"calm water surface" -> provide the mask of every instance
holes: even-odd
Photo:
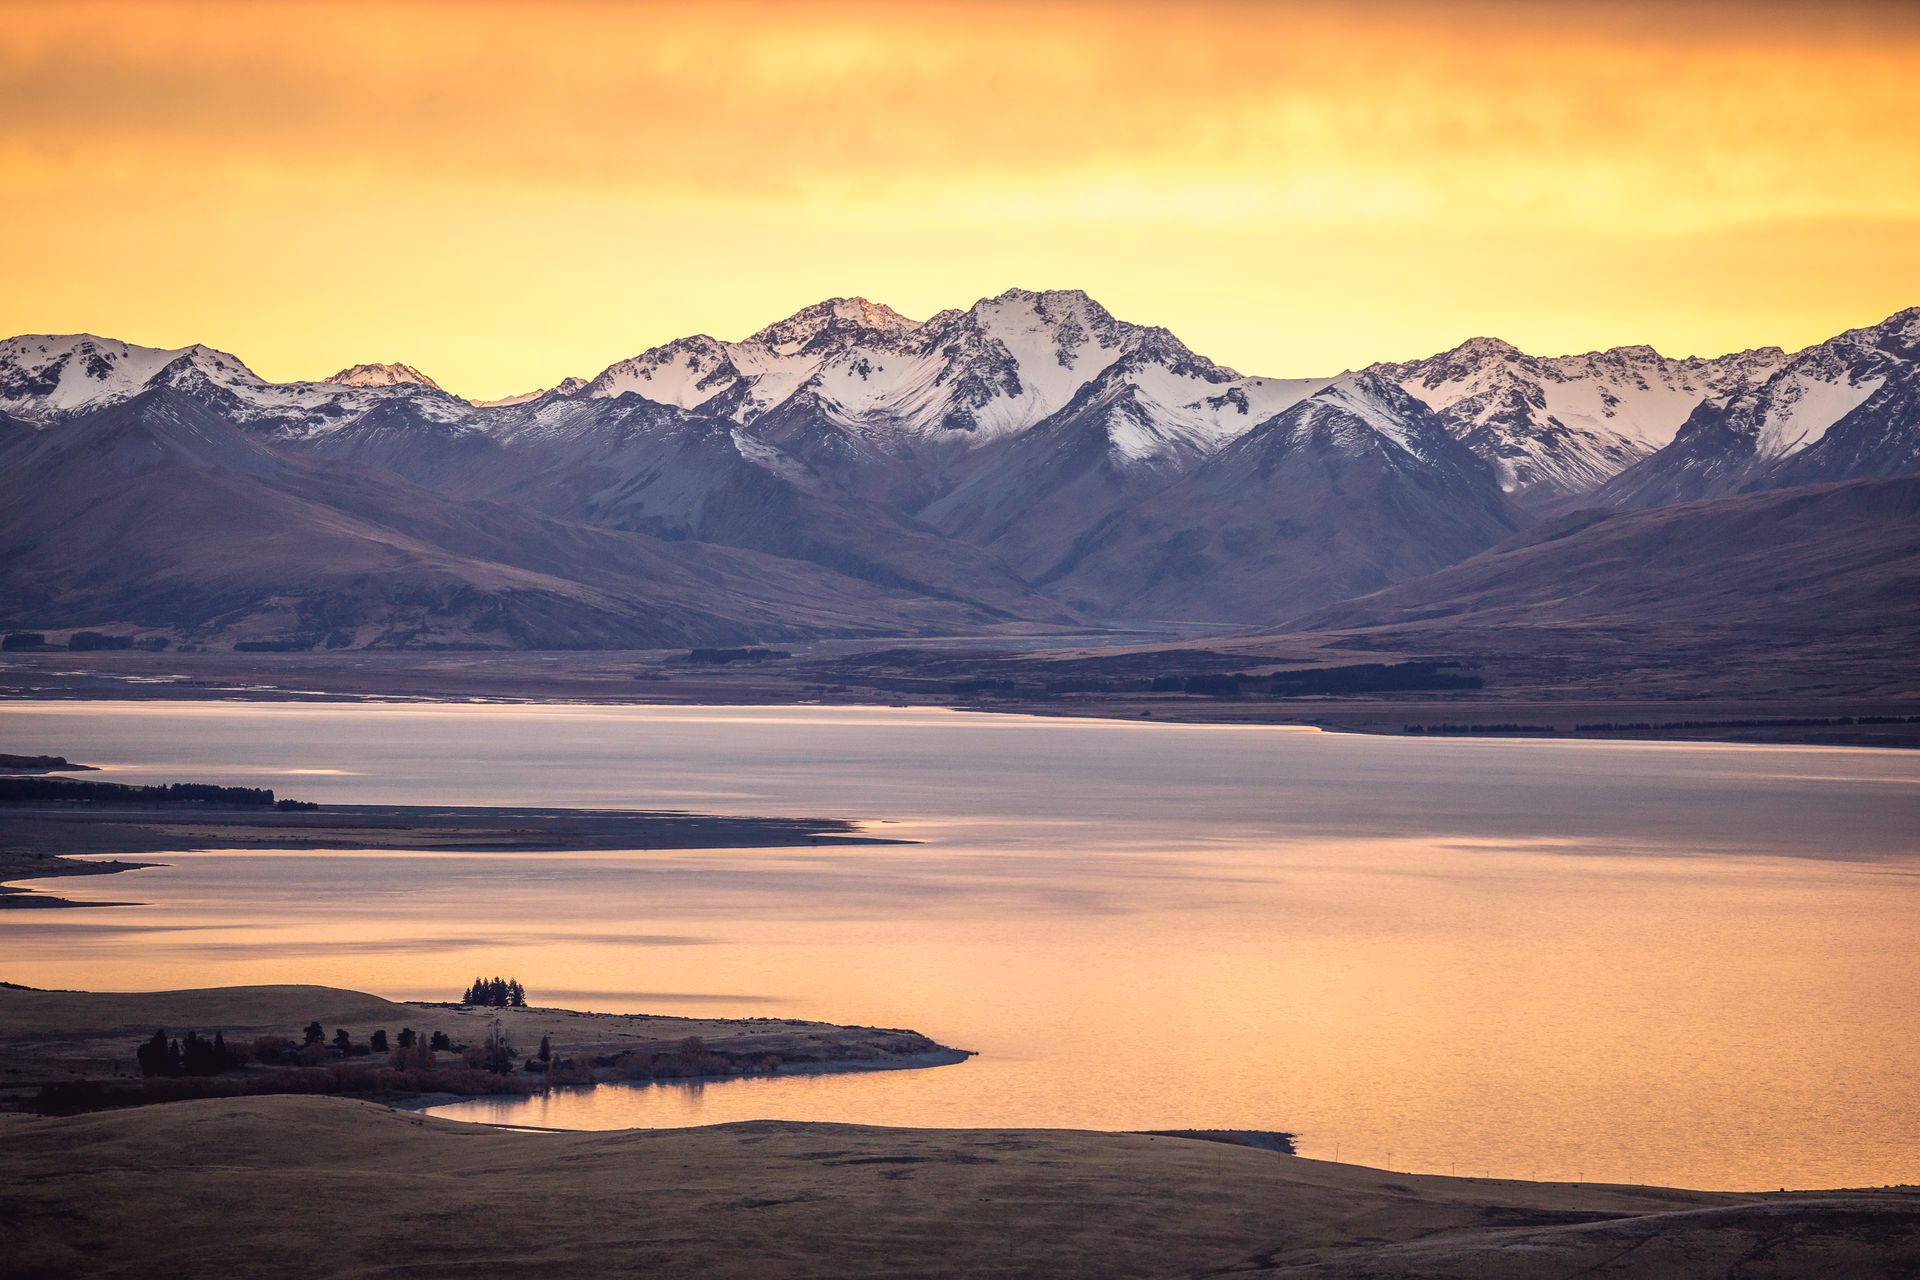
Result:
[[[1422,1171],[1759,1188],[1920,1181],[1920,755],[1876,751],[1550,742],[1435,741],[895,710],[535,706],[14,703],[0,709],[0,750],[55,752],[110,766],[105,779],[245,782],[316,800],[672,807],[721,813],[852,816],[916,845],[663,853],[495,855],[230,853],[168,855],[169,867],[55,886],[64,895],[140,906],[0,915],[0,978],[42,986],[132,989],[245,982],[323,982],[407,998],[450,998],[477,972],[517,974],[541,1002],[592,1009],[806,1017],[915,1028],[981,1056],[929,1071],[566,1092],[525,1103],[460,1105],[443,1115],[573,1127],[688,1124],[765,1117],[920,1125],[1279,1128],[1300,1131],[1305,1153]]]

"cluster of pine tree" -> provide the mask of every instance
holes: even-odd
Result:
[[[496,977],[492,979],[476,978],[474,982],[462,995],[462,1003],[471,1006],[496,1007],[526,1007],[526,992],[518,981]]]
[[[188,1031],[184,1039],[170,1039],[163,1030],[157,1030],[152,1037],[136,1047],[136,1058],[143,1076],[212,1076],[245,1064],[245,1055],[228,1050],[222,1033],[217,1031],[211,1040],[200,1038],[196,1031]]]

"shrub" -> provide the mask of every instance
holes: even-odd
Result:
[[[264,1035],[255,1038],[251,1047],[251,1053],[254,1060],[264,1065],[278,1065],[294,1061],[301,1048],[290,1040],[280,1036]]]
[[[121,635],[112,635],[89,631],[80,631],[72,634],[69,639],[68,647],[70,651],[122,650],[133,648],[133,636]]]
[[[480,1044],[467,1047],[463,1052],[463,1058],[469,1067],[502,1074],[512,1070],[516,1050],[496,1019],[492,1024],[484,1041]]]
[[[547,1066],[546,1080],[549,1085],[586,1085],[594,1083],[595,1078],[591,1067],[584,1063],[571,1059],[564,1059]]]

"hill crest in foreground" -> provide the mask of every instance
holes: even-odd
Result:
[[[1655,1280],[1723,1274],[1760,1255],[1772,1276],[1902,1277],[1920,1264],[1920,1197],[1897,1192],[1737,1195],[1635,1187],[1427,1177],[1316,1161],[1185,1138],[1047,1130],[915,1130],[768,1122],[656,1131],[527,1134],[445,1122],[342,1099],[284,1098],[166,1105],[67,1119],[0,1116],[0,1177],[8,1186],[10,1265],[23,1277],[180,1272],[246,1274],[271,1257],[275,1274],[297,1278],[442,1266],[484,1253],[575,1275],[695,1274],[713,1277],[1053,1276],[1078,1277],[1217,1275],[1518,1280],[1547,1272]]]

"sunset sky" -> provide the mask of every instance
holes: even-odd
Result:
[[[1549,354],[1645,340],[1674,355],[1806,343],[1920,301],[1920,5],[1851,5],[932,4],[98,4],[0,4],[0,225],[7,244],[0,333],[92,331],[158,346],[210,342],[275,378],[316,377],[361,360],[408,360],[463,395],[499,395],[551,384],[691,331],[735,338],[823,296],[864,294],[917,317],[1015,286],[1084,288],[1124,318],[1167,325],[1198,350],[1247,372],[1299,376],[1435,351],[1482,332]]]

